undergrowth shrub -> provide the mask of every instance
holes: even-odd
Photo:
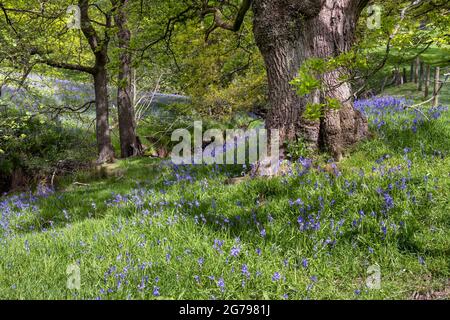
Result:
[[[85,167],[89,160],[95,158],[95,143],[92,139],[92,135],[88,134],[80,129],[70,127],[42,115],[21,111],[14,107],[6,107],[0,113],[0,191],[5,192],[11,189],[23,187],[29,184],[35,185],[39,183],[50,183],[51,177],[54,173],[59,175],[68,171],[71,172],[81,167]]]

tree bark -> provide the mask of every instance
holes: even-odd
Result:
[[[305,120],[302,116],[308,101],[316,103],[324,102],[326,97],[320,92],[315,92],[306,97],[299,97],[289,83],[296,75],[301,64],[309,58],[329,58],[348,51],[353,43],[354,33],[359,15],[367,1],[349,0],[298,1],[292,0],[261,0],[253,2],[252,9],[254,13],[254,31],[255,39],[265,61],[268,79],[270,109],[266,121],[267,129],[280,129],[280,141],[292,141],[301,136],[312,148],[326,149],[331,152],[335,159],[341,160],[343,150],[367,136],[368,130],[367,120],[361,113],[353,108],[351,87],[349,83],[343,82],[338,78],[348,71],[343,69],[324,74],[323,79],[327,87],[327,95],[342,102],[341,110],[329,110],[320,121]]]
[[[414,73],[414,83],[418,84],[419,75],[420,59],[418,56],[415,60]]]
[[[399,86],[403,84],[403,78],[400,72],[399,67],[396,67],[393,72],[394,73],[395,85],[395,86]]]
[[[115,22],[118,29],[118,39],[120,52],[119,57],[118,93],[117,99],[118,111],[119,131],[121,151],[121,156],[125,158],[138,155],[141,151],[136,135],[136,126],[134,110],[132,99],[132,66],[131,68],[132,58],[131,53],[129,49],[131,37],[131,33],[127,26],[127,18],[125,10],[129,0],[112,0],[112,4],[117,7],[114,17]]]
[[[425,81],[424,96],[426,99],[429,95],[429,93],[430,77],[431,69],[429,65],[427,65],[426,68],[425,77]]]
[[[411,61],[410,72],[410,82],[413,82],[414,80],[414,76],[415,72],[414,71],[415,61]]]
[[[421,61],[420,63],[419,72],[418,87],[417,85],[418,91],[422,91],[423,87],[424,75],[424,62]]]
[[[96,129],[98,152],[98,158],[97,163],[113,162],[115,157],[110,135],[109,118],[109,109],[108,86],[107,70],[106,66],[108,62],[108,47],[109,41],[108,30],[111,26],[111,20],[109,16],[106,16],[106,28],[103,39],[100,38],[91,23],[89,16],[89,0],[79,0],[78,4],[80,9],[80,19],[82,32],[86,38],[95,57],[95,64],[91,72],[94,79],[96,114]]]
[[[439,105],[439,97],[440,79],[440,67],[435,67],[434,86],[434,93],[433,106],[436,107]]]
[[[388,77],[389,76],[385,76],[382,83],[380,91],[380,93],[383,93],[385,89],[386,83],[387,85]]]
[[[109,122],[109,109],[107,79],[107,73],[106,68],[103,64],[97,61],[94,76],[93,74],[94,79],[96,114],[96,126],[98,153],[98,163],[106,163],[114,161],[114,152],[111,141]]]

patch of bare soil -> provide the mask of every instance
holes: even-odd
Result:
[[[417,291],[413,293],[411,299],[416,300],[449,300],[450,298],[450,279],[445,286],[445,287],[440,290],[432,290],[425,292],[421,291]]]

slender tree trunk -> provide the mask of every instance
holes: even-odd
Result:
[[[291,0],[262,0],[253,2],[255,40],[265,61],[268,77],[270,110],[266,120],[267,129],[275,128],[280,130],[280,141],[293,140],[301,135],[313,148],[321,148],[329,150],[338,161],[342,157],[343,149],[366,137],[368,130],[367,121],[361,113],[353,108],[351,86],[338,78],[348,71],[342,69],[326,74],[323,79],[326,84],[328,95],[341,101],[342,105],[340,110],[327,111],[323,119],[319,121],[309,121],[302,117],[307,102],[324,102],[326,97],[318,91],[306,97],[299,97],[289,83],[296,75],[300,66],[306,59],[314,57],[321,58],[332,57],[349,50],[353,42],[354,32],[359,14],[366,2],[355,0],[298,1]]]
[[[403,84],[403,78],[398,67],[396,67],[394,71],[395,85],[395,86],[399,86]]]
[[[131,68],[132,58],[129,50],[131,35],[131,33],[127,26],[127,18],[125,10],[129,0],[112,0],[113,5],[117,5],[114,19],[118,30],[119,50],[120,48],[119,60],[118,91],[117,99],[120,143],[121,147],[121,156],[124,158],[134,156],[140,153],[141,149],[138,145],[136,135],[136,126],[134,113],[134,109],[132,101],[132,66]]]
[[[410,72],[410,82],[413,82],[414,80],[414,76],[415,72],[414,71],[415,61],[411,61]]]
[[[414,77],[414,83],[416,83],[417,85],[419,78],[419,73],[420,63],[420,59],[418,56],[415,60]]]
[[[425,83],[424,96],[426,99],[429,95],[429,93],[430,77],[431,69],[429,65],[426,66],[425,79]]]
[[[133,69],[132,72],[132,96],[133,96],[132,100],[132,104],[135,105],[137,102],[137,84],[136,69]]]
[[[433,106],[436,107],[439,105],[439,97],[440,79],[440,67],[436,67],[435,69],[434,84],[434,93]]]
[[[407,83],[408,81],[406,67],[403,67],[403,83]]]
[[[382,93],[384,92],[385,88],[386,85],[388,80],[388,76],[387,76],[385,77],[384,77],[380,91]]]
[[[423,87],[424,75],[424,62],[420,62],[419,72],[418,87],[417,85],[418,91],[422,91]]]

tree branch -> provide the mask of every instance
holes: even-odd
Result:
[[[19,36],[18,32],[17,31],[13,25],[12,21],[11,21],[5,8],[2,3],[0,3],[0,7],[5,17],[7,23],[12,29],[17,36]]]
[[[81,29],[87,40],[93,52],[97,52],[99,47],[99,39],[97,34],[90,21],[89,16],[88,10],[89,8],[89,0],[79,0],[78,3],[80,10]]]
[[[45,64],[49,66],[61,69],[63,69],[75,71],[86,72],[84,73],[94,74],[95,71],[94,68],[80,65],[54,61],[47,59],[43,59],[45,60],[40,60],[37,62]]]
[[[164,33],[161,36],[150,42],[144,47],[137,51],[141,51],[141,57],[142,59],[144,55],[147,50],[153,46],[163,41],[171,38],[175,25],[178,21],[179,22],[183,21],[190,16],[186,17],[186,16],[191,10],[192,12],[194,8],[193,6],[189,6],[184,10],[177,14],[177,15],[170,18],[167,21]]]
[[[202,16],[209,14],[214,14],[215,27],[220,27],[220,28],[235,32],[239,31],[245,18],[246,14],[250,8],[251,4],[252,4],[252,0],[244,0],[240,7],[233,23],[225,21],[220,8],[216,7],[206,7],[202,12]]]
[[[225,20],[221,11],[220,7],[211,7],[206,4],[204,8],[201,13],[202,18],[203,17],[209,14],[214,14],[214,23],[206,30],[205,40],[208,40],[209,36],[213,32],[218,28],[220,28],[234,32],[239,31],[244,21],[246,15],[252,4],[252,0],[244,0],[241,5],[233,22],[229,22]]]

